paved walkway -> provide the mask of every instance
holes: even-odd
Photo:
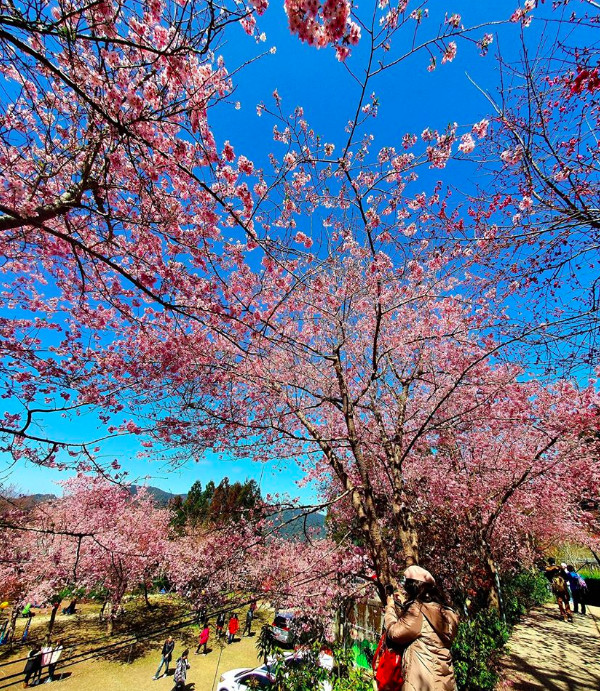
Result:
[[[516,626],[507,647],[507,651],[502,660],[502,680],[498,688],[504,691],[532,691],[536,690],[555,691],[600,691],[600,607],[589,607],[587,616],[575,615],[573,624],[564,622],[558,616],[558,607],[553,604],[533,611]]]

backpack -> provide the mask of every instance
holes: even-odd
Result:
[[[554,595],[561,596],[567,592],[567,587],[565,578],[561,575],[556,575],[552,580],[551,585],[551,589]]]
[[[378,691],[400,691],[403,685],[402,668],[402,654],[391,649],[387,644],[387,633],[383,632],[373,658],[372,666]]]
[[[579,590],[580,589],[587,589],[587,584],[585,580],[578,574],[576,574],[577,581]]]

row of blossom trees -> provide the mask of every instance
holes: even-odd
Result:
[[[63,590],[102,595],[109,635],[125,594],[142,588],[149,589],[160,578],[195,609],[205,605],[210,613],[222,607],[233,608],[261,596],[276,606],[293,603],[303,607],[307,614],[331,611],[354,584],[350,577],[361,560],[360,554],[325,539],[299,541],[281,538],[274,523],[258,516],[244,516],[228,521],[191,526],[186,530],[174,527],[171,509],[159,507],[144,488],[132,493],[129,488],[95,476],[79,475],[64,483],[64,496],[22,510],[18,501],[9,502],[0,516],[0,533],[5,547],[0,564],[0,595],[12,605],[11,634],[18,614],[27,601],[53,606],[49,627],[51,633]],[[315,581],[320,582],[315,593]]]

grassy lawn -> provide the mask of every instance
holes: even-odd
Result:
[[[104,625],[98,620],[99,605],[94,603],[78,606],[79,613],[69,617],[58,614],[52,640],[62,638],[66,649],[57,672],[63,672],[63,678],[57,682],[61,687],[91,691],[114,691],[123,689],[172,689],[172,676],[155,681],[151,680],[160,661],[160,650],[165,637],[165,627],[186,624],[172,632],[176,643],[173,662],[186,647],[190,649],[191,668],[188,674],[188,690],[210,691],[223,672],[236,667],[252,667],[258,664],[254,636],[238,639],[230,647],[223,641],[216,641],[211,633],[207,656],[193,654],[197,644],[198,626],[188,624],[189,612],[181,602],[168,596],[155,596],[151,599],[156,608],[148,610],[140,598],[125,604],[125,614],[116,622],[114,634],[110,639],[106,637]],[[33,642],[43,643],[49,615],[38,611],[31,625],[30,636],[25,644],[16,645],[11,652],[6,646],[0,647],[0,689],[21,687],[21,678],[7,679],[11,674],[22,671],[25,657]],[[264,606],[259,607],[253,629],[256,634],[262,625],[271,618],[272,612]],[[25,624],[25,619],[18,619],[16,636],[19,641]],[[132,637],[136,635],[144,638],[136,641]],[[245,609],[239,610],[241,620]]]

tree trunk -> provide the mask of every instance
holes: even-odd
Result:
[[[107,601],[104,610],[104,615],[106,619],[106,632],[108,636],[112,636],[114,627],[114,609],[112,601]]]
[[[6,639],[7,643],[12,644],[16,628],[16,623],[20,609],[21,609],[22,603],[16,602],[11,611],[7,634],[7,638]]]
[[[368,550],[372,559],[377,578],[375,583],[381,603],[385,604],[387,599],[384,587],[389,584],[395,585],[391,570],[390,557],[381,532],[381,527],[376,517],[372,497],[367,493],[366,499],[355,487],[351,494],[353,506],[357,515],[359,522]]]
[[[393,509],[398,521],[397,533],[402,545],[404,560],[406,567],[419,563],[419,557],[418,536],[412,514],[406,505],[396,506]]]
[[[488,595],[488,607],[497,611],[505,622],[505,614],[504,610],[501,586],[498,569],[492,554],[490,546],[485,538],[481,536],[481,543],[484,555],[484,560],[487,574],[491,582],[491,586]]]
[[[53,603],[49,621],[48,623],[48,627],[47,634],[49,638],[52,634],[52,632],[54,627],[56,615],[59,607],[62,601],[60,601]]]
[[[145,603],[147,610],[152,610],[156,607],[149,601],[147,585],[144,581],[143,586],[143,590]]]

